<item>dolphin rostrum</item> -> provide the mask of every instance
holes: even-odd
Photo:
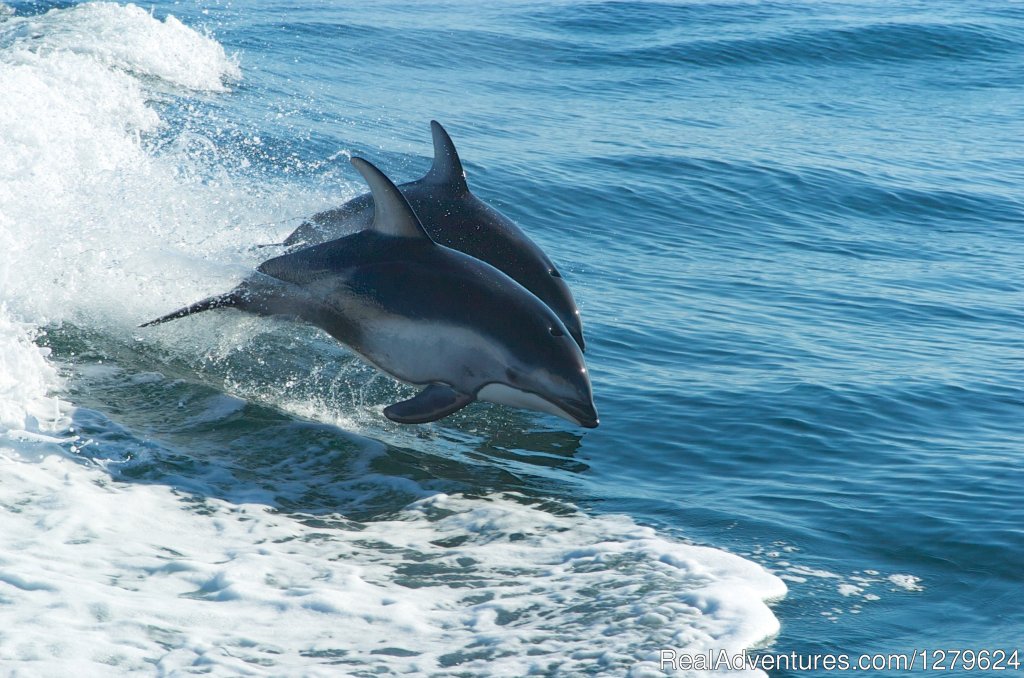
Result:
[[[500,269],[544,301],[561,319],[581,348],[585,348],[579,311],[568,286],[551,260],[515,223],[473,195],[468,186],[462,164],[451,138],[438,122],[431,121],[434,150],[433,166],[423,178],[398,186],[434,241],[473,256]],[[369,227],[373,220],[374,202],[372,194],[362,194],[338,208],[319,213],[301,224],[283,243],[288,246],[310,245],[341,237]]]
[[[211,297],[142,325],[148,326],[214,308],[231,307],[256,314],[296,316],[323,329],[375,367],[401,381],[426,388],[413,398],[387,406],[383,413],[398,423],[423,423],[443,418],[477,399],[551,413],[588,428],[599,425],[589,377],[581,350],[556,314],[527,289],[486,262],[434,242],[396,186],[372,164],[358,157],[351,160],[369,184],[376,206],[371,227],[354,234],[270,259],[235,289],[223,295]]]

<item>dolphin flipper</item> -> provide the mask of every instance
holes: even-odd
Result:
[[[447,385],[431,384],[413,398],[393,404],[384,409],[384,413],[387,418],[398,423],[407,424],[415,424],[431,422],[447,416],[464,407],[473,401],[473,397],[458,392]]]

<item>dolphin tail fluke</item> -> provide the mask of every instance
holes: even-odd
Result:
[[[233,291],[228,293],[207,298],[163,316],[139,325],[140,328],[152,326],[197,313],[218,308],[226,308],[238,306],[242,300],[240,295],[237,292]]]
[[[442,125],[436,121],[431,121],[431,125],[434,151],[434,158],[432,167],[424,178],[425,181],[450,187],[457,192],[468,192],[468,188],[464,170],[456,148],[450,137]]]

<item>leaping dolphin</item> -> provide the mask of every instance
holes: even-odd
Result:
[[[398,188],[371,163],[356,157],[351,161],[369,184],[375,203],[373,221],[367,230],[267,260],[233,291],[201,301],[142,325],[148,326],[206,310],[230,307],[257,314],[295,316],[320,327],[375,367],[401,381],[426,387],[413,398],[387,406],[383,413],[398,423],[423,423],[443,418],[477,399],[550,413],[591,429],[599,424],[583,354],[555,313],[532,293],[490,264],[433,241]]]
[[[437,121],[431,121],[434,150],[433,166],[422,179],[400,185],[400,189],[434,241],[473,256],[498,268],[532,292],[548,305],[563,322],[581,349],[585,348],[580,315],[572,294],[558,270],[544,252],[509,219],[473,195],[468,186],[464,170],[455,146],[444,128]],[[374,218],[374,202],[372,194],[362,194],[338,208],[319,213],[301,224],[283,243],[289,246],[314,245],[369,228]]]

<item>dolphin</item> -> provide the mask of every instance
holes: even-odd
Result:
[[[398,423],[423,423],[438,420],[478,400],[551,413],[590,429],[599,423],[583,353],[557,315],[531,292],[490,264],[433,241],[398,188],[380,170],[359,157],[351,161],[369,184],[376,205],[370,227],[354,234],[272,258],[230,292],[201,301],[146,323],[141,328],[214,308],[234,308],[255,314],[296,316],[326,331],[370,364],[400,381],[424,387],[415,397],[386,407],[383,414]]]
[[[459,155],[449,135],[437,121],[431,121],[434,155],[432,167],[423,178],[398,186],[435,242],[459,250],[498,268],[535,294],[557,314],[581,348],[585,349],[580,314],[571,292],[558,270],[544,252],[511,220],[473,195],[470,191]],[[319,213],[301,224],[283,242],[287,247],[317,244],[368,228],[373,221],[374,201],[371,194],[362,194],[338,208]]]

